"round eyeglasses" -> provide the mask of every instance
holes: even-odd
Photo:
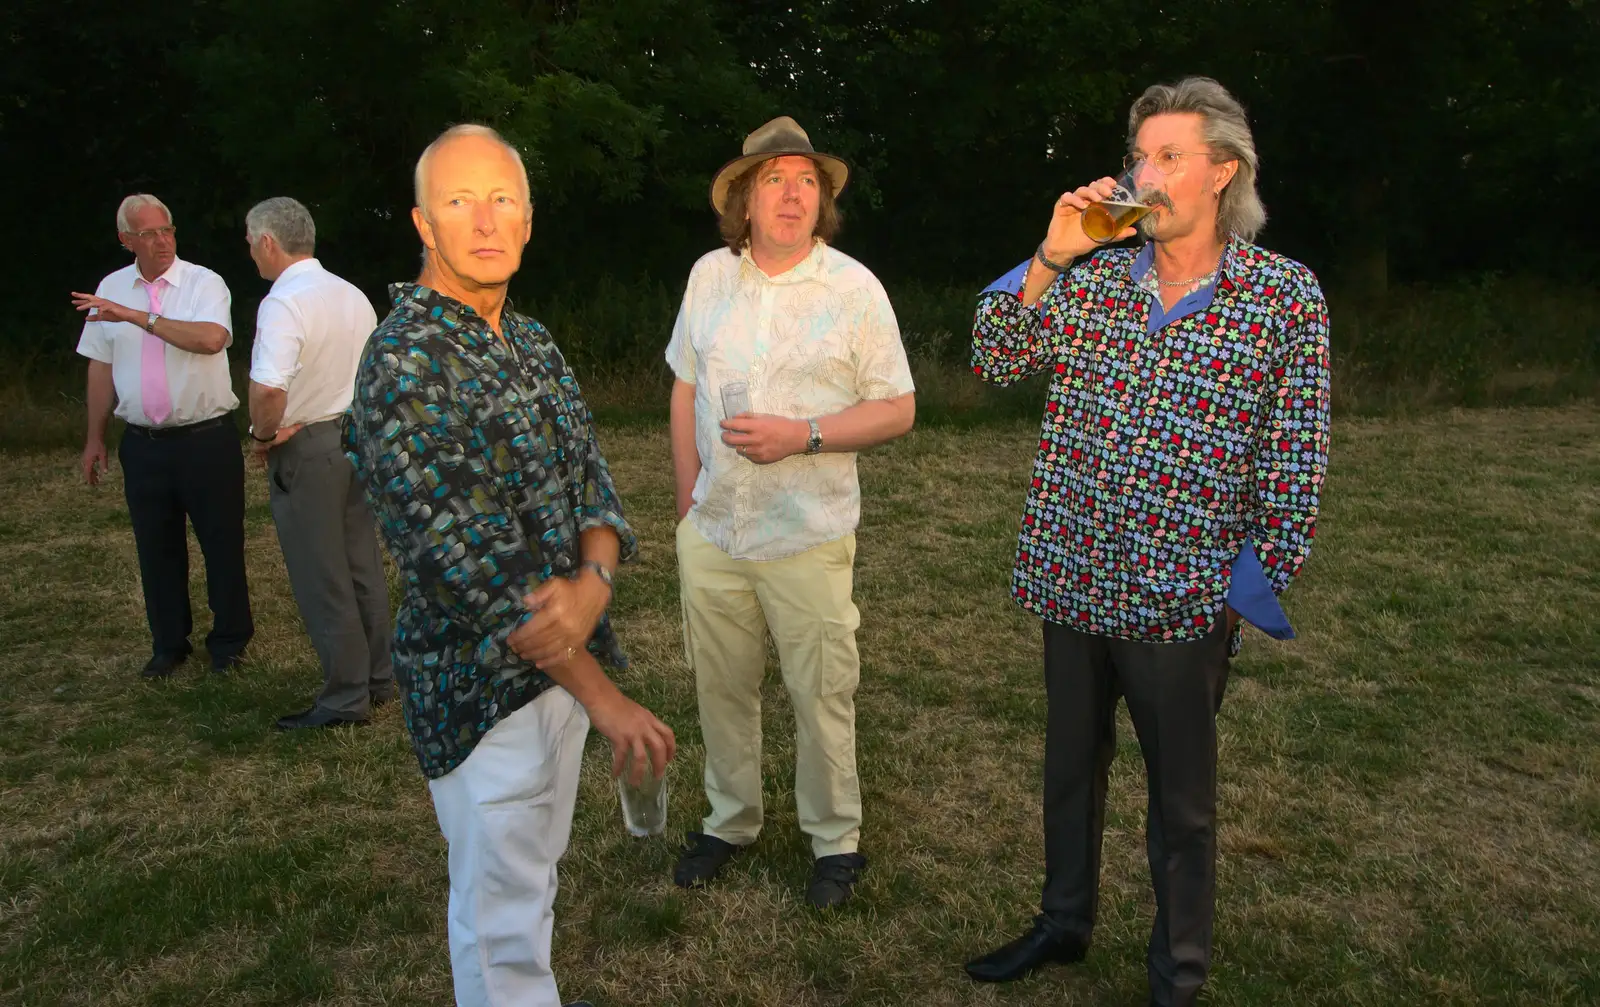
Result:
[[[1211,152],[1207,151],[1189,152],[1163,148],[1150,155],[1134,152],[1127,153],[1123,160],[1124,169],[1130,172],[1135,170],[1143,163],[1147,162],[1163,175],[1173,175],[1183,163],[1182,159],[1189,156],[1210,156]]]

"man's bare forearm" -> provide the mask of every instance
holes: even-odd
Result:
[[[222,352],[226,347],[229,333],[225,327],[213,322],[182,321],[159,317],[154,328],[154,334],[176,348],[197,354],[210,355]]]
[[[622,693],[610,679],[596,659],[585,650],[581,650],[570,660],[551,664],[542,669],[555,683],[570,693],[579,704],[592,713],[597,709],[624,698]]]
[[[692,506],[694,488],[702,465],[695,439],[695,385],[675,379],[671,396],[670,435],[674,474],[676,512],[680,520]]]
[[[876,446],[902,436],[913,427],[915,415],[915,398],[912,393],[890,399],[864,400],[839,412],[818,418],[818,425],[821,432],[824,452],[853,452]]]
[[[1061,274],[1044,266],[1035,258],[1030,264],[1021,295],[1021,300],[1024,305],[1030,306],[1038,302]],[[1068,262],[1057,264],[1070,265],[1070,259]]]
[[[250,419],[254,436],[263,441],[273,437],[281,424],[286,409],[287,391],[252,381],[249,385],[248,400]]]
[[[111,364],[99,361],[90,361],[88,366],[86,392],[87,410],[87,442],[93,444],[103,444],[114,402],[114,388]]]

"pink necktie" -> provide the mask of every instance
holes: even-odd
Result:
[[[141,365],[141,395],[143,411],[152,423],[158,425],[166,421],[171,416],[172,406],[165,365],[166,343],[156,335],[148,331],[143,334]],[[161,309],[161,291],[169,285],[163,277],[152,284],[146,283],[150,311],[159,313]]]

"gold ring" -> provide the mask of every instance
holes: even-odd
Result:
[[[569,661],[573,656],[574,658],[576,652],[576,648],[569,646],[566,651],[566,657]]]

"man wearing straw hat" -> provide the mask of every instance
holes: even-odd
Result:
[[[796,802],[800,827],[809,835],[815,860],[806,899],[819,910],[846,902],[867,862],[858,849],[862,811],[855,757],[854,693],[860,675],[855,636],[860,614],[851,599],[855,531],[861,512],[855,452],[901,437],[914,423],[913,384],[894,314],[882,286],[863,265],[828,244],[840,228],[835,200],[849,172],[840,158],[815,151],[804,129],[785,115],[748,135],[741,154],[714,176],[710,193],[726,246],[702,257],[692,269],[666,357],[676,376],[671,399],[671,432],[679,522],[677,536],[686,654],[695,672],[706,761],[704,780],[710,808],[700,831],[690,833],[673,878],[683,888],[707,885],[736,852],[755,841],[762,823],[760,686],[770,631],[796,715]]]

